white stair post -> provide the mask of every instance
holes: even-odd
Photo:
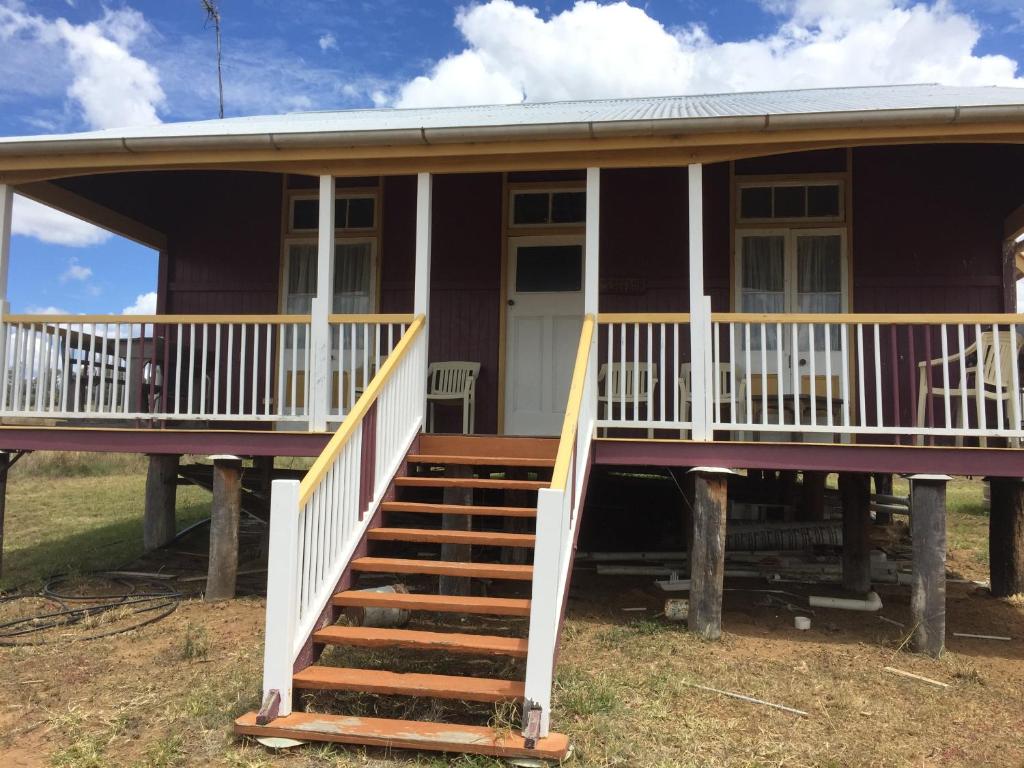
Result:
[[[600,260],[599,255],[600,227],[600,195],[601,169],[595,167],[587,168],[585,244],[584,298],[584,314],[596,317],[599,311]],[[599,334],[595,332],[592,337],[588,366],[592,374],[587,378],[595,384],[583,393],[589,408],[582,409],[593,414],[597,414],[597,375]]]
[[[423,172],[417,175],[417,190],[415,240],[414,314],[424,316],[425,322],[423,333],[424,374],[429,363],[429,319],[432,223],[432,177],[430,173]],[[423,420],[421,420],[421,429],[425,427],[426,409],[426,375],[423,379]]]
[[[268,562],[263,685],[264,705],[271,701],[275,691],[279,699],[276,715],[283,716],[292,713],[292,681],[298,604],[299,490],[299,480],[276,480],[272,483]]]
[[[692,419],[692,439],[696,441],[707,441],[711,439],[709,398],[711,390],[708,386],[711,372],[708,368],[710,349],[710,320],[709,303],[705,303],[704,284],[703,199],[702,164],[693,164],[688,167],[689,294]]]
[[[312,301],[311,316],[311,370],[306,373],[309,378],[309,419],[311,431],[320,432],[326,431],[328,419],[332,378],[331,350],[329,317],[333,302],[334,269],[335,261],[335,178],[330,175],[324,175],[320,177],[319,196],[319,229],[318,240],[316,296]]]

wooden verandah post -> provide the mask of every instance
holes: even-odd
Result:
[[[1024,478],[1000,478],[992,477],[990,482],[989,550],[990,558],[990,583],[993,596],[1006,597],[1024,593]]]
[[[938,658],[944,649],[945,632],[946,548],[946,485],[950,477],[945,475],[913,475],[911,479],[911,531],[913,560],[911,606],[913,627],[912,648]]]
[[[698,467],[690,470],[694,481],[693,504],[693,530],[690,563],[691,582],[688,630],[708,640],[718,640],[721,635],[722,605],[724,582],[724,562],[726,529],[728,478],[732,471],[724,468]]]
[[[229,599],[235,597],[238,563],[240,509],[241,505],[241,459],[235,456],[219,455],[213,457],[213,498],[211,510],[209,561],[205,599],[209,601]]]

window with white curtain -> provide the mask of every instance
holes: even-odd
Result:
[[[374,311],[374,240],[346,241],[336,242],[332,312],[342,314],[365,314]],[[312,300],[316,293],[317,269],[317,244],[304,242],[290,244],[288,248],[287,287],[285,298],[285,312],[291,314],[308,314],[311,310]]]
[[[845,267],[843,236],[841,230],[779,228],[768,231],[739,231],[737,251],[737,302],[739,311],[750,313],[839,313],[844,311],[843,274]],[[770,324],[765,329],[765,350],[773,351],[778,348],[777,328]],[[761,328],[751,324],[751,350],[761,351]],[[840,349],[840,331],[838,326],[830,326],[830,346],[832,352]],[[814,347],[817,351],[825,351],[824,330],[819,327],[815,332]],[[802,324],[798,329],[800,348],[807,346],[807,328]]]

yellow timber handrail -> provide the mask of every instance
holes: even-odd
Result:
[[[712,312],[711,317],[713,322],[762,323],[769,324],[818,323],[841,324],[898,324],[902,325],[981,324],[1024,325],[1024,314],[1004,313],[944,313],[763,313],[739,312]],[[599,313],[596,320],[600,324],[635,323],[685,323],[691,321],[690,313],[657,313]]]
[[[602,324],[639,322],[650,323],[686,323],[690,321],[690,313],[597,313],[597,323]]]
[[[120,325],[139,324],[183,324],[187,323],[202,324],[282,324],[307,323],[311,321],[311,315],[307,314],[225,315],[158,314],[148,315],[84,315],[24,314],[13,314],[3,317],[4,322],[12,323],[71,324],[79,323]]]
[[[811,323],[846,324],[896,324],[900,325],[979,324],[1024,324],[1024,314],[998,313],[959,314],[917,313],[891,313],[746,313],[714,312],[710,314],[712,322],[727,322],[776,324]]]
[[[422,331],[425,323],[425,316],[419,315],[414,317],[412,323],[350,411],[345,417],[341,425],[301,481],[299,489],[299,508],[304,506],[329,469],[334,460],[350,439],[360,425],[370,407],[377,399],[385,382],[389,379],[397,365],[407,352],[416,336]]]
[[[571,382],[550,488],[557,490],[565,490],[571,466],[588,365],[595,324],[594,315],[586,315],[584,319]]]

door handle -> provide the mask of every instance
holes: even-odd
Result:
[[[807,364],[807,360],[804,358],[800,358],[799,361],[799,366],[803,366]]]
[[[508,306],[512,307],[513,306],[515,305],[515,300],[511,299],[510,298],[507,302]]]

